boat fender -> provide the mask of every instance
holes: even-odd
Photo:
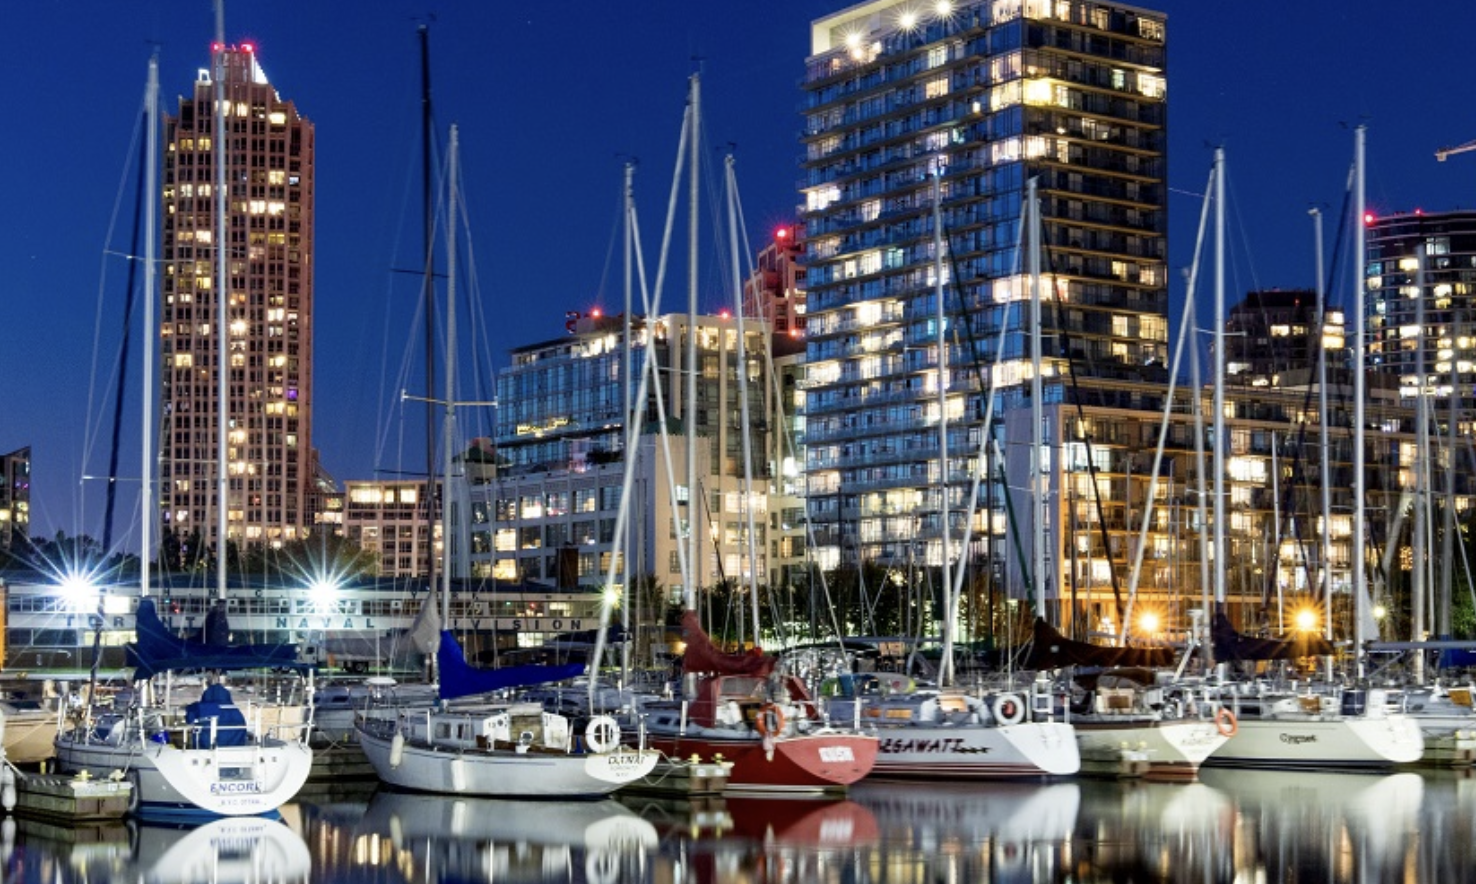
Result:
[[[1007,725],[1018,724],[1024,720],[1025,714],[1024,704],[1016,694],[1000,694],[994,701],[992,708],[993,715],[998,724]]]
[[[402,733],[396,732],[391,742],[389,761],[392,768],[398,768],[403,760],[405,745],[405,740]]]
[[[6,762],[0,768],[0,806],[8,812],[14,809],[17,801],[16,780],[15,770]]]
[[[603,754],[611,751],[618,745],[620,738],[620,729],[618,723],[613,717],[606,715],[600,715],[591,719],[586,727],[584,734],[586,745],[590,751],[596,754]]]
[[[783,733],[785,725],[785,720],[783,712],[778,706],[772,703],[767,703],[759,710],[755,720],[755,725],[760,734],[765,737],[775,737]]]
[[[1215,712],[1215,722],[1217,730],[1224,736],[1233,737],[1238,731],[1238,722],[1234,713],[1230,708],[1222,706]]]
[[[129,786],[129,792],[127,810],[129,814],[137,814],[142,804],[140,775],[136,769],[131,769],[125,772],[125,778]]]

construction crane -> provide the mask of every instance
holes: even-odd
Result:
[[[1476,150],[1476,139],[1457,146],[1438,149],[1435,152],[1435,158],[1439,161],[1443,162],[1450,156],[1474,150]]]

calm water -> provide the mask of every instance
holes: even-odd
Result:
[[[1081,782],[979,785],[865,783],[841,802],[723,798],[694,803],[632,797],[593,803],[535,803],[429,797],[351,789],[306,795],[278,821],[226,820],[193,829],[117,825],[70,830],[6,820],[2,831],[6,882],[449,882],[755,882],[1113,882],[1136,881],[1237,882],[1476,882],[1476,777],[1446,773],[1404,773],[1385,776],[1208,771],[1193,784]]]

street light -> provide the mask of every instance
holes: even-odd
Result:
[[[1304,632],[1311,632],[1316,630],[1318,617],[1316,612],[1310,608],[1301,608],[1296,613],[1294,619],[1295,628],[1299,631]]]

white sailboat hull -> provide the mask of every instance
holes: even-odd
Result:
[[[1081,759],[1073,727],[1060,722],[1027,722],[1013,725],[967,725],[932,724],[881,726],[874,731],[880,743],[872,775],[879,776],[976,779],[1073,775],[1080,771]]]
[[[1164,721],[1083,722],[1073,721],[1080,750],[1083,772],[1099,775],[1118,776],[1129,775],[1161,780],[1193,779],[1204,762],[1232,738],[1221,732],[1213,721],[1194,719]]]
[[[1476,718],[1467,708],[1459,710],[1412,712],[1408,714],[1419,724],[1424,741],[1424,752],[1421,759],[1422,763],[1434,766],[1451,767],[1467,767],[1476,762]]]
[[[396,746],[396,740],[358,729],[359,744],[382,781],[397,788],[445,794],[491,797],[580,798],[603,796],[650,773],[660,756],[655,750],[618,749],[608,753],[575,753],[519,752],[512,750],[459,750],[409,742]]]
[[[132,783],[137,802],[134,812],[146,816],[244,816],[271,813],[295,797],[306,781],[312,765],[312,749],[298,741],[266,741],[252,745],[218,747],[207,749],[187,749],[143,739],[125,739],[116,745],[71,731],[58,737],[54,748],[59,769],[73,773],[84,771],[99,778],[120,770]]]
[[[1425,745],[1419,725],[1412,717],[1402,714],[1388,714],[1376,717],[1310,717],[1240,718],[1236,735],[1215,751],[1206,762],[1210,765],[1287,768],[1357,768],[1380,769],[1419,761]]]

